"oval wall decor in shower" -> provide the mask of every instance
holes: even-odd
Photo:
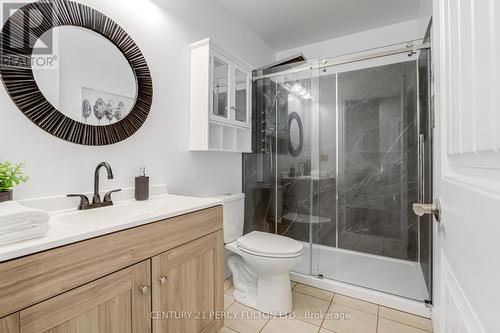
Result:
[[[288,143],[288,148],[289,152],[292,156],[296,157],[300,156],[303,148],[304,142],[304,137],[303,124],[300,115],[296,112],[292,112],[289,116],[287,125]]]
[[[137,132],[147,119],[153,101],[153,85],[150,71],[142,52],[129,35],[114,21],[100,12],[82,4],[67,0],[43,0],[27,4],[16,11],[6,22],[0,34],[2,53],[2,63],[0,67],[0,74],[8,94],[19,109],[36,125],[47,132],[64,140],[81,145],[98,146],[110,145],[124,140]],[[111,47],[116,48],[116,54],[124,57],[122,62],[130,67],[128,73],[133,84],[128,90],[130,93],[127,97],[115,92],[119,87],[98,90],[88,87],[80,86],[82,97],[81,101],[72,99],[71,114],[78,112],[79,117],[69,116],[62,111],[60,107],[55,107],[41,90],[36,78],[33,60],[37,54],[37,42],[51,30],[68,27],[77,27],[98,37],[96,44],[103,41],[100,37],[104,37]],[[107,75],[114,78],[118,82],[122,81],[116,73],[110,74],[96,64],[95,69],[102,73],[103,79]],[[98,103],[93,100],[104,100],[104,115],[100,117]],[[110,72],[116,69],[116,64],[108,59],[107,63]],[[74,50],[78,43],[74,41],[69,49]],[[89,47],[84,52],[93,52],[96,50]],[[97,123],[87,123],[91,119]]]

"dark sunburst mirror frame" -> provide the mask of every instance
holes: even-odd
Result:
[[[5,87],[16,106],[33,122],[48,133],[70,142],[83,145],[100,146],[113,144],[121,141],[131,136],[143,125],[150,111],[153,98],[153,87],[151,75],[146,61],[139,48],[128,34],[115,22],[100,12],[82,4],[67,0],[41,0],[26,5],[15,12],[7,21],[0,34],[2,64],[0,64],[0,72]],[[113,124],[102,126],[89,125],[79,122],[68,117],[58,110],[48,101],[40,90],[35,80],[31,63],[36,41],[46,32],[58,26],[76,26],[88,29],[102,35],[115,45],[123,54],[130,65],[135,76],[137,89],[136,99],[132,109],[125,118]],[[15,32],[23,31],[23,27],[27,25],[26,19],[33,23],[30,27],[40,25],[29,30],[29,39]],[[25,39],[30,42],[24,43]]]

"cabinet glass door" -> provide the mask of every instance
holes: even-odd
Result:
[[[225,62],[214,56],[213,65],[213,102],[212,106],[213,114],[219,117],[228,118],[228,103],[229,69],[229,65]]]
[[[248,77],[247,73],[241,71],[236,68],[235,75],[235,104],[234,108],[235,116],[235,121],[247,124],[248,116],[248,81],[249,77]]]

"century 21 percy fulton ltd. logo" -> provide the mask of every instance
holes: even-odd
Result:
[[[39,2],[37,6],[32,3],[4,2],[2,8],[4,25],[2,31],[0,43],[1,49],[1,66],[30,67],[53,67],[56,57],[54,54],[54,40],[52,31],[50,29],[40,36],[41,27],[52,27],[55,16],[54,5],[49,2]]]

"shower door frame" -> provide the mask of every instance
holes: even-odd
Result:
[[[344,55],[330,58],[316,59],[300,62],[293,68],[280,71],[275,67],[265,70],[256,71],[252,79],[254,82],[261,79],[271,78],[279,76],[284,76],[307,71],[315,69],[320,70],[326,68],[331,67],[368,60],[406,53],[410,56],[417,54],[418,51],[431,49],[431,44],[428,40],[421,39],[395,44],[387,46]]]

